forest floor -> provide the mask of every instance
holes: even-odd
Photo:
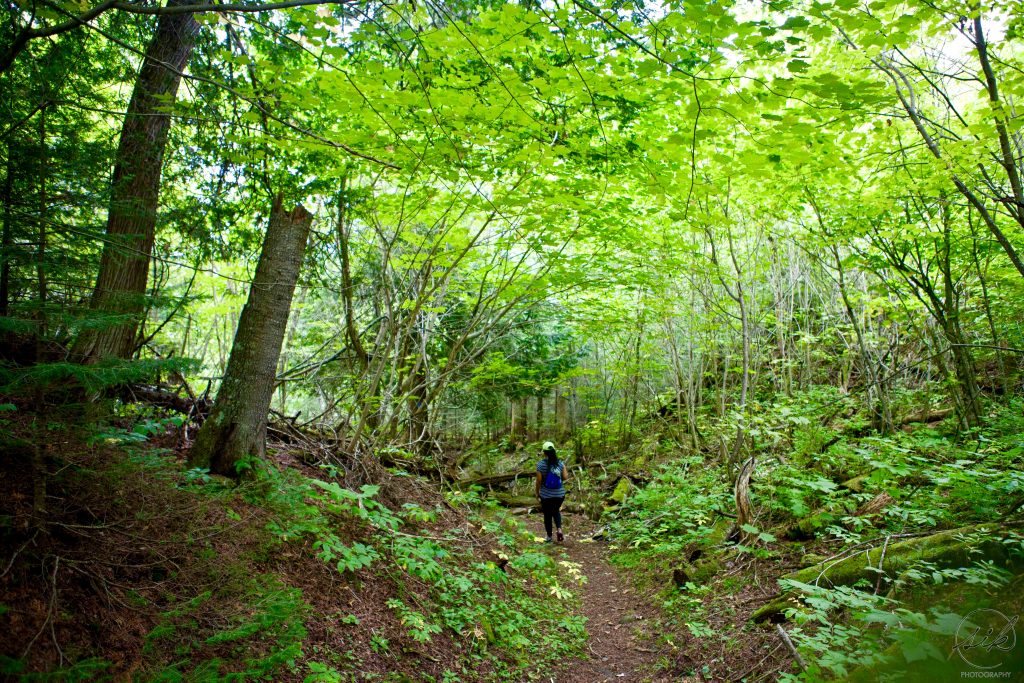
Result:
[[[45,531],[32,530],[31,445],[34,422],[26,415],[7,421],[11,447],[0,450],[0,629],[0,675],[58,671],[54,679],[142,675],[178,671],[188,677],[207,664],[231,673],[269,677],[258,665],[281,653],[303,659],[295,668],[274,665],[273,680],[304,680],[312,665],[335,668],[355,680],[443,680],[445,670],[457,671],[465,664],[456,656],[465,640],[450,632],[435,633],[429,644],[414,642],[388,602],[398,594],[391,574],[377,572],[372,581],[354,581],[314,558],[304,540],[284,544],[267,533],[268,523],[280,517],[282,501],[266,509],[252,499],[255,483],[237,491],[214,480],[188,480],[174,434],[155,436],[144,445],[113,443],[115,436],[132,433],[129,423],[88,444],[73,429],[51,432],[44,456],[65,474],[48,482]],[[609,562],[613,548],[607,542],[590,540],[597,526],[582,515],[567,515],[567,543],[544,548],[553,560],[572,562],[587,581],[577,588],[571,609],[585,617],[588,639],[581,657],[508,672],[503,680],[538,680],[556,683],[646,682],[676,681],[663,666],[672,660],[657,625],[661,609]],[[430,537],[466,527],[458,537],[468,559],[445,566],[457,571],[495,556],[494,536],[467,522],[462,512],[442,507],[429,485],[384,476],[375,497],[395,509],[416,501],[424,510],[442,509],[432,526],[415,527]],[[494,680],[501,662],[477,658],[463,680]],[[282,472],[304,468],[283,451],[275,457]],[[407,582],[406,594],[425,601],[425,582]],[[339,534],[366,542],[354,526],[337,521]],[[530,637],[551,639],[549,626],[537,622]],[[282,478],[270,490],[284,496],[294,484]],[[525,524],[537,533],[542,519],[532,515]],[[193,644],[179,652],[168,644],[174,641]],[[269,623],[252,634],[239,629]],[[545,596],[535,598],[544,613]]]
[[[658,587],[671,579],[663,566],[645,566],[642,576],[611,561],[616,545],[591,539],[600,526],[580,515],[568,514],[566,521],[567,538],[562,550],[568,561],[578,564],[587,581],[579,591],[581,613],[587,620],[589,657],[568,661],[548,679],[553,683],[606,683],[620,681],[640,683],[698,683],[711,680],[764,680],[794,666],[774,631],[766,628],[748,629],[748,619],[752,611],[775,595],[775,578],[794,566],[792,558],[762,563],[752,559],[742,562],[727,561],[723,576],[731,579],[689,602],[694,611],[676,605],[686,613],[669,614],[657,602]],[[687,621],[705,625],[706,633],[694,633],[681,626]],[[539,516],[527,522],[542,530]]]
[[[332,474],[351,496],[361,491],[360,506],[327,515],[314,503],[325,486],[311,487],[325,469],[304,462],[300,447],[275,447],[263,479],[235,487],[186,469],[178,432],[167,426],[141,434],[149,422],[126,418],[99,428],[77,423],[49,427],[27,412],[8,416],[0,431],[0,676],[26,674],[26,680],[159,679],[199,680],[211,671],[250,680],[301,681],[543,681],[547,683],[770,681],[799,669],[774,625],[749,623],[752,612],[779,595],[779,576],[847,553],[843,539],[782,540],[752,548],[727,541],[728,518],[702,521],[700,540],[653,552],[622,531],[640,528],[660,512],[637,518],[642,506],[606,509],[607,533],[592,541],[599,524],[580,514],[565,514],[566,543],[543,545],[541,516],[522,517],[487,504],[445,498],[433,481],[364,466]],[[407,571],[409,558],[426,558],[438,570],[480,587],[476,598],[443,598],[436,579]],[[314,542],[329,533],[375,555],[372,566],[342,570]],[[473,620],[465,630],[440,626],[417,639],[410,630],[406,604],[415,616],[459,608]],[[1006,611],[1021,614],[1019,582],[986,599]],[[40,455],[52,473],[37,513],[33,458]],[[378,534],[405,509],[419,514],[400,518],[401,557],[393,537]],[[910,603],[899,614],[925,614],[931,603]],[[518,650],[502,649],[502,632],[519,637]],[[498,633],[490,646],[477,622]],[[371,526],[355,510],[378,519]],[[868,541],[886,548],[882,535]]]
[[[654,683],[680,680],[665,672],[657,670],[666,653],[660,652],[657,635],[652,628],[657,622],[658,609],[626,581],[610,563],[608,544],[590,539],[596,528],[592,523],[578,515],[567,515],[567,537],[563,548],[570,561],[578,564],[586,580],[580,592],[582,613],[587,619],[589,658],[569,661],[550,679],[556,683],[602,683],[620,681]]]

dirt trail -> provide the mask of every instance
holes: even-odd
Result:
[[[593,530],[580,524],[574,516],[566,528],[574,534],[565,542],[564,549],[570,560],[579,564],[588,581],[582,588],[582,613],[587,619],[590,655],[588,659],[568,662],[551,680],[557,683],[593,683],[616,682],[656,683],[679,680],[666,673],[656,671],[657,660],[666,652],[660,652],[652,618],[657,610],[624,581],[608,561],[608,549],[605,543],[584,540]]]

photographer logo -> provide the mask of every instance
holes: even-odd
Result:
[[[1000,667],[1017,645],[1016,625],[1020,616],[1009,617],[995,609],[980,608],[972,611],[961,620],[954,637],[954,650],[966,664],[977,670],[990,672],[996,674],[994,670]]]

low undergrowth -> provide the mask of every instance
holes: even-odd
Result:
[[[376,469],[374,483],[351,484],[343,463],[295,468],[271,464],[253,469],[240,487],[199,470],[185,471],[175,447],[181,423],[156,413],[124,409],[98,428],[65,416],[46,427],[12,410],[3,425],[10,444],[29,444],[46,431],[47,506],[41,519],[32,502],[33,468],[17,448],[4,448],[0,497],[0,674],[29,681],[126,679],[170,681],[394,681],[533,680],[549,661],[579,652],[585,639],[584,622],[574,615],[579,570],[540,551],[521,523],[469,492],[441,496],[434,487],[407,474]]]
[[[1024,567],[1024,439],[1020,404],[990,414],[986,427],[965,435],[946,432],[940,424],[910,425],[886,437],[865,431],[855,418],[822,421],[821,401],[811,397],[789,399],[767,410],[751,429],[752,452],[758,460],[750,495],[756,516],[740,530],[735,527],[731,473],[711,454],[669,456],[652,471],[648,486],[634,491],[617,511],[609,531],[617,550],[614,561],[636,571],[636,581],[658,592],[666,609],[662,619],[664,637],[684,667],[716,680],[923,680],[977,669],[954,649],[974,627],[1000,629],[1024,611],[1021,571]],[[894,560],[898,541],[915,538],[925,547],[936,532],[963,528],[964,552],[922,554],[908,565]],[[860,557],[873,552],[861,578],[846,584],[828,570],[844,558]],[[1017,675],[1024,671],[1023,648],[1018,647],[990,665]],[[765,623],[750,622],[751,614],[781,594],[789,601]],[[802,658],[798,663],[771,622],[780,622]],[[786,578],[804,566],[817,579],[801,582]]]

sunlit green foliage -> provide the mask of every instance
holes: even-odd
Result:
[[[194,401],[217,394],[274,196],[317,215],[276,373],[275,419],[361,464],[376,460],[446,481],[500,469],[530,469],[533,443],[553,439],[569,460],[588,513],[606,512],[620,564],[682,571],[660,594],[694,638],[722,637],[699,612],[725,554],[740,564],[802,556],[802,542],[857,548],[895,535],[953,528],[1019,514],[1024,499],[1020,407],[1024,335],[1024,192],[1022,182],[1023,19],[1012,0],[967,5],[919,0],[749,2],[691,0],[665,3],[316,3],[270,11],[206,11],[177,99],[162,104],[173,120],[169,145],[153,169],[161,174],[157,231],[133,359],[81,365],[70,351],[79,336],[126,321],[91,309],[118,135],[159,7],[13,2],[0,31],[2,250],[0,257],[0,403],[37,416],[32,466],[34,482],[53,469],[43,445],[49,407],[62,402],[92,406],[129,385],[154,384]],[[384,571],[399,587],[386,605],[419,645],[453,632],[510,681],[541,663],[555,641],[567,652],[579,646],[583,625],[571,614],[573,573],[529,548],[524,532],[470,489],[449,498],[499,543],[512,571],[457,562],[465,537],[420,535],[440,511],[383,504],[377,484],[346,489],[332,465],[317,479],[248,458],[243,488],[233,491],[199,468],[184,473],[183,487],[268,510],[267,547],[297,549],[344,580]],[[800,649],[821,656],[806,677],[847,674],[851,662],[881,659],[892,618],[933,634],[948,626],[943,615],[852,588],[822,592],[795,637]],[[234,587],[267,608],[229,619],[218,634],[194,631],[174,609],[160,628],[185,629],[202,645],[166,677],[216,678],[223,660],[198,651],[260,641],[271,655],[241,665],[248,676],[269,678],[295,661],[302,641],[303,598],[270,578],[253,578]],[[140,415],[115,407],[118,424],[102,424],[88,444],[117,446],[157,469],[148,442],[197,418]],[[995,567],[915,568],[900,580],[1000,586],[1010,580]],[[107,663],[86,657],[53,676],[87,678]],[[309,680],[344,680],[336,662],[310,662]],[[733,486],[749,462],[751,510]],[[374,633],[374,652],[393,653],[395,637]],[[558,605],[538,639],[535,623]]]

